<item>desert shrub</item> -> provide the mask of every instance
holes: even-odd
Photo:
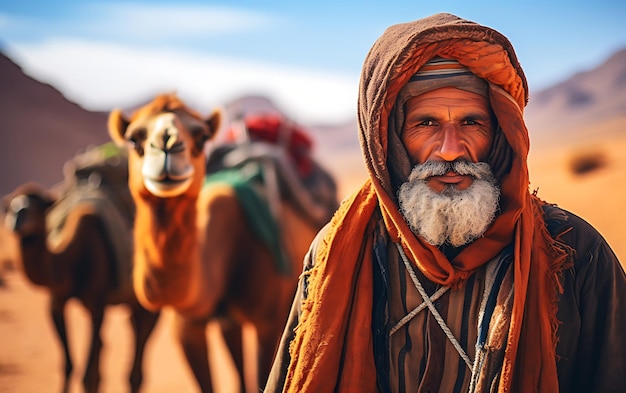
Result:
[[[590,148],[586,150],[574,152],[569,159],[569,170],[575,175],[583,175],[595,171],[604,167],[608,164],[608,161],[606,153],[602,148]]]

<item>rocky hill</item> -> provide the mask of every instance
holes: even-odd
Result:
[[[531,95],[529,103],[526,109],[526,118],[533,143],[549,144],[567,139],[571,143],[612,136],[617,134],[626,135],[626,47],[614,54],[596,68],[578,73],[551,87]]]
[[[24,182],[31,181],[50,186],[63,179],[63,163],[90,145],[100,144],[109,140],[106,128],[106,114],[86,111],[75,103],[70,102],[58,91],[49,85],[41,83],[24,74],[21,68],[0,52],[0,106],[2,113],[0,124],[2,139],[0,146],[0,166],[3,170],[3,174],[0,178],[0,196],[5,195]]]

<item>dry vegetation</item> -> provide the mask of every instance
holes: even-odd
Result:
[[[571,172],[572,173],[577,176],[581,176],[589,174],[608,165],[606,152],[602,146],[599,147],[587,148],[583,150],[572,152],[568,160],[568,165]]]

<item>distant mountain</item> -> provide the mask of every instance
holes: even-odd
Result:
[[[578,73],[560,83],[531,95],[526,111],[526,119],[530,134],[541,141],[555,141],[565,136],[571,139],[579,139],[591,136],[595,133],[610,133],[619,132],[626,133],[626,129],[619,126],[623,121],[616,123],[615,119],[626,119],[626,47],[613,54],[603,63],[594,69]],[[614,126],[605,127],[609,123]]]
[[[0,167],[3,168],[0,178],[0,196],[6,195],[24,182],[33,181],[49,187],[63,179],[63,164],[88,146],[105,142],[109,140],[106,128],[106,114],[87,111],[75,104],[70,102],[58,91],[49,85],[37,81],[24,74],[21,68],[0,52],[0,107],[2,111],[0,118],[0,127],[2,135],[0,146]]]

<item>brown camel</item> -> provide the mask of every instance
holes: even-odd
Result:
[[[103,345],[100,332],[106,306],[112,304],[126,304],[130,308],[132,326],[135,337],[135,354],[129,379],[131,392],[139,392],[143,379],[142,362],[145,345],[157,321],[159,314],[147,310],[140,305],[133,293],[129,268],[125,279],[118,275],[122,273],[110,240],[105,232],[102,214],[93,202],[78,197],[72,206],[59,207],[57,197],[53,192],[38,185],[29,183],[19,187],[5,198],[5,224],[17,237],[21,254],[21,266],[27,278],[34,284],[46,288],[50,295],[50,310],[55,329],[63,348],[65,361],[63,392],[68,392],[70,379],[73,367],[66,330],[64,311],[66,303],[72,298],[79,300],[89,313],[92,325],[90,349],[83,379],[85,392],[97,392],[101,377],[99,367],[100,352]],[[52,237],[49,229],[50,217],[59,209],[67,209],[62,229]],[[130,224],[127,229],[118,227],[118,231],[126,231],[129,247],[124,264],[130,267],[131,260],[130,243]]]
[[[278,225],[282,230],[284,251],[289,262],[288,273],[280,272],[269,248],[252,228],[233,187],[225,183],[211,182],[204,186],[206,169],[205,142],[213,137],[220,126],[221,112],[216,110],[206,118],[190,109],[175,95],[161,95],[137,111],[127,120],[119,110],[112,111],[109,118],[109,129],[112,139],[119,144],[129,144],[129,185],[136,205],[134,279],[135,290],[142,304],[154,311],[168,305],[177,311],[176,331],[189,365],[202,392],[212,392],[213,383],[210,370],[205,328],[211,320],[227,321],[222,326],[224,337],[238,371],[242,388],[258,389],[265,384],[302,267],[304,254],[320,226],[314,225],[286,201],[281,199]],[[257,335],[256,381],[246,382],[243,363],[241,332],[244,324],[253,324]]]

